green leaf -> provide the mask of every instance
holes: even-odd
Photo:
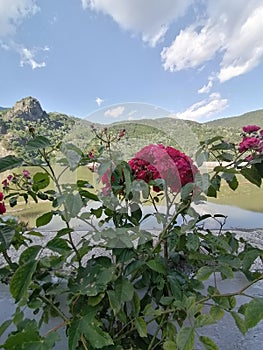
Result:
[[[214,319],[210,316],[212,315],[206,314],[208,315],[204,314],[199,314],[201,315],[197,316],[194,322],[195,327],[202,327],[213,324],[214,323],[215,323]]]
[[[7,250],[10,246],[14,236],[15,235],[15,231],[13,227],[4,224],[0,224],[0,252],[3,252]]]
[[[143,318],[141,317],[139,317],[135,319],[135,325],[136,329],[138,332],[140,337],[147,337],[147,325]]]
[[[133,300],[132,299],[134,294],[134,288],[131,282],[125,279],[118,279],[115,283],[115,288],[114,290],[110,290],[107,292],[109,300],[111,307],[114,312],[116,316],[121,309],[121,307],[122,303]]]
[[[165,266],[162,262],[158,260],[159,261],[155,260],[151,260],[147,262],[146,265],[152,270],[162,274],[167,274],[167,270]]]
[[[21,254],[19,260],[19,265],[22,265],[27,263],[32,260],[36,260],[35,259],[37,256],[42,247],[40,245],[36,245],[28,248],[24,251]]]
[[[132,191],[133,193],[140,192],[142,193],[142,197],[145,199],[147,199],[149,197],[150,191],[148,184],[145,181],[141,180],[134,180],[132,183]]]
[[[142,217],[142,211],[140,207],[137,203],[131,203],[130,207],[131,213],[132,222],[136,225],[139,225],[140,221]]]
[[[60,335],[55,331],[53,331],[48,333],[44,340],[44,345],[47,345],[48,347],[48,349],[54,348],[54,344],[59,340],[60,340]]]
[[[41,339],[38,333],[35,329],[29,329],[29,327],[26,328],[17,333],[9,335],[9,336],[4,345],[4,348],[10,350],[24,349],[28,350],[27,345],[28,343],[37,342]],[[32,346],[29,350],[33,350]]]
[[[93,201],[99,201],[99,199],[97,195],[93,193],[86,190],[80,190],[79,192],[80,196],[87,198]]]
[[[76,350],[82,332],[81,331],[81,320],[76,320],[71,323],[68,329],[68,349],[71,350]]]
[[[72,218],[76,217],[79,213],[83,205],[83,203],[81,197],[79,193],[74,194],[72,193],[71,193],[67,195],[65,201],[65,205],[67,210],[67,214],[68,214],[70,218]]]
[[[207,280],[214,271],[214,267],[204,266],[200,268],[197,272],[196,278],[200,281],[204,281]]]
[[[245,334],[246,333],[248,329],[245,321],[237,312],[231,311],[231,314],[238,328],[242,334]]]
[[[11,279],[10,286],[10,291],[16,302],[20,300],[26,293],[29,286],[31,282],[32,276],[36,269],[37,263],[38,262],[33,260],[19,267],[15,272]]]
[[[206,143],[204,144],[209,145],[217,141],[222,141],[223,143],[223,137],[221,136],[214,136],[214,137],[204,141],[204,142],[201,143]]]
[[[75,170],[78,166],[81,159],[83,155],[82,151],[77,147],[73,144],[69,143],[63,143],[61,146],[61,151],[65,156],[70,167],[70,170]]]
[[[107,293],[109,301],[111,308],[113,311],[115,316],[117,315],[121,308],[121,304],[120,300],[119,300],[116,292],[112,290],[108,290]]]
[[[97,322],[88,323],[83,320],[82,325],[82,329],[85,336],[91,345],[93,347],[96,349],[100,349],[110,345],[114,344],[112,339],[109,334],[105,332],[99,327],[99,323]]]
[[[77,180],[77,186],[81,188],[83,187],[88,188],[93,188],[93,185],[91,184],[90,183],[88,180]]]
[[[133,298],[131,302],[132,312],[132,313],[134,316],[138,316],[140,311],[141,306],[140,303],[140,299],[137,293],[135,291],[133,297]]]
[[[26,147],[27,150],[30,151],[46,148],[51,146],[49,139],[43,136],[37,135],[39,136],[36,136],[32,139],[27,142]]]
[[[117,296],[121,303],[122,302],[131,301],[133,297],[134,293],[134,288],[132,284],[129,280],[125,279],[118,279],[115,284],[115,288]]]
[[[3,322],[0,327],[0,338],[1,338],[3,334],[8,328],[12,323],[12,320],[7,320]]]
[[[47,225],[52,219],[54,213],[52,212],[48,212],[44,214],[36,219],[36,226],[38,227]]]
[[[206,350],[219,350],[219,349],[215,343],[214,344],[213,340],[208,337],[204,336],[200,336],[199,339],[203,344],[204,345]]]
[[[13,155],[10,155],[0,158],[0,172],[4,172],[7,170],[13,169],[18,167],[22,165],[23,163],[23,159],[21,158],[19,158]]]
[[[33,189],[34,191],[38,191],[38,190],[46,188],[49,185],[50,181],[49,175],[46,173],[37,172],[33,177]]]
[[[18,196],[14,196],[9,199],[9,204],[11,208],[17,205]]]
[[[224,310],[221,308],[215,305],[210,308],[210,314],[212,318],[216,321],[220,320],[224,315]]]
[[[163,345],[163,349],[166,350],[174,350],[178,349],[176,343],[175,343],[172,341],[166,341]]]
[[[125,186],[125,191],[126,193],[125,196],[127,200],[131,191],[131,182],[132,184],[131,175],[131,169],[128,163],[126,162],[121,162],[121,172],[124,176]]]
[[[96,349],[100,349],[104,347],[109,346],[114,344],[110,335],[102,330],[98,321],[94,318],[89,315],[87,315],[79,320],[72,322],[72,323],[68,330],[69,336],[68,346],[69,350],[76,350],[79,341],[82,334],[85,336],[86,340],[90,343],[92,347]]]
[[[187,239],[187,241],[186,246],[188,250],[197,251],[199,249],[200,243],[198,235],[197,235],[193,233],[192,234],[188,234]]]
[[[234,175],[231,180],[230,178],[225,180],[227,181],[227,182],[229,186],[232,190],[236,190],[238,187],[239,183],[236,176]]]
[[[71,251],[71,249],[68,245],[68,244],[65,240],[65,239],[54,237],[56,238],[51,239],[47,244],[46,247],[53,251],[54,251],[60,254],[64,254],[70,251]]]
[[[234,277],[234,274],[232,268],[230,266],[222,265],[217,268],[217,269],[221,274],[222,279],[230,278],[228,279],[230,279]]]
[[[240,254],[242,259],[242,266],[245,271],[249,270],[251,266],[254,262],[259,255],[260,257],[260,250],[255,248],[253,249],[252,249],[245,251]]]
[[[210,181],[211,183],[210,187],[209,185],[207,196],[214,197],[218,196],[217,195],[217,193],[220,189],[221,183],[221,177],[217,174],[213,176]]]
[[[255,167],[250,167],[252,168],[245,168],[241,169],[240,173],[249,181],[253,184],[254,184],[259,187],[261,186],[262,181],[261,177],[259,173]]]
[[[182,200],[186,200],[191,194],[193,191],[195,185],[193,183],[190,183],[186,184],[186,185],[182,187],[181,192],[181,196]]]
[[[232,143],[228,143],[224,141],[221,142],[221,143],[214,145],[211,147],[211,150],[230,150],[234,148],[234,145]]]
[[[178,346],[178,350],[193,350],[194,342],[194,329],[190,327],[182,327],[176,337],[176,342]]]
[[[252,300],[247,305],[245,311],[245,319],[246,325],[248,328],[252,328],[258,324],[263,318],[263,298],[255,298]]]
[[[101,293],[101,294],[96,295],[98,296],[90,296],[88,299],[88,305],[91,306],[95,306],[99,304],[104,298],[105,297],[105,293]]]

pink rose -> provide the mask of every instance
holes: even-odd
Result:
[[[239,145],[239,151],[240,153],[244,152],[248,150],[258,150],[258,149],[260,145],[260,139],[256,137],[245,137]]]
[[[141,179],[148,183],[151,181],[159,178],[164,179],[168,187],[174,192],[179,192],[182,186],[190,182],[194,182],[194,177],[198,170],[193,163],[192,159],[180,151],[170,146],[166,147],[161,144],[156,145],[150,144],[135,154],[135,157],[128,162],[132,170],[133,176],[136,179]],[[153,190],[157,192],[161,190],[161,189],[154,185]]]
[[[244,126],[243,129],[244,132],[251,133],[258,131],[260,128],[259,126],[255,125],[246,125],[248,126]]]
[[[28,170],[24,169],[23,171],[23,175],[26,179],[30,179],[31,177],[30,172]]]

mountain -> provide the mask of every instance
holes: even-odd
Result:
[[[56,112],[47,112],[43,110],[38,100],[32,97],[26,97],[15,104],[13,108],[0,111],[0,131],[2,135],[0,143],[0,152],[2,155],[8,152],[25,155],[25,150],[24,146],[29,136],[27,130],[29,126],[34,127],[37,134],[49,137],[52,141],[57,142],[62,139],[67,142],[71,142],[83,150],[87,150],[98,145],[99,141],[95,138],[90,126],[92,125],[101,130],[106,127],[110,133],[117,135],[120,129],[126,129],[126,135],[118,145],[123,152],[125,157],[129,158],[141,148],[151,143],[161,143],[179,148],[191,156],[195,153],[201,140],[211,138],[217,135],[223,136],[225,140],[236,142],[240,141],[240,134],[242,130],[242,126],[250,124],[257,124],[263,127],[263,110],[249,112],[239,116],[223,118],[204,123],[165,117],[164,111],[160,109],[160,113],[161,117],[157,117],[157,109],[152,107],[153,109],[151,114],[150,106],[144,107],[141,115],[147,114],[147,118],[141,119],[120,121],[105,125],[84,119],[77,118]],[[94,113],[93,118],[96,120],[100,120]],[[137,116],[140,116],[140,111],[137,107]],[[134,109],[134,105],[129,106],[131,111]],[[154,114],[153,118],[148,117]]]
[[[48,113],[43,110],[38,100],[32,97],[27,97],[15,103],[14,108],[0,111],[0,122],[1,142],[0,146],[1,154],[14,153],[18,155],[28,156],[24,146],[30,136],[28,131],[29,127],[34,128],[36,133],[48,137],[55,142],[61,140],[71,129],[74,124],[74,120],[64,114],[58,113]]]
[[[252,111],[238,116],[223,118],[215,120],[205,123],[207,125],[215,128],[219,126],[221,127],[225,127],[230,128],[230,127],[235,128],[242,128],[242,126],[247,125],[258,125],[262,127],[263,127],[263,109],[259,109],[261,110]]]

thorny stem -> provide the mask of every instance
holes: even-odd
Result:
[[[7,251],[2,251],[3,256],[6,261],[12,270],[14,269],[14,264],[8,254]]]
[[[39,295],[39,298],[46,304],[50,305],[58,314],[65,322],[66,324],[69,323],[69,320],[63,312],[57,307],[46,297],[42,295]]]
[[[152,252],[154,255],[159,248],[165,238],[166,235],[168,230],[173,226],[175,221],[180,214],[183,213],[186,208],[189,207],[189,203],[183,205],[180,210],[176,211],[173,215],[169,223],[164,227],[160,233],[159,238],[155,246],[155,247]]]
[[[149,196],[151,200],[151,202],[157,214],[159,211],[157,207],[154,199],[151,193],[150,192]]]
[[[164,322],[165,316],[163,313],[160,323],[159,322],[158,326],[155,332],[149,345],[147,349],[147,350],[151,350],[154,343],[154,341],[155,341],[160,329],[162,328]]]
[[[95,226],[96,225],[94,225],[86,219],[83,218],[79,216],[76,217],[76,218],[82,221],[87,224],[93,229],[96,231],[97,230]]]
[[[43,148],[43,153],[40,149],[39,152],[41,156],[42,156],[46,163],[51,173],[51,177],[54,182],[56,187],[58,191],[60,196],[62,196],[63,193],[62,192],[61,187],[51,164],[44,149]],[[82,266],[81,261],[81,257],[78,250],[74,244],[71,232],[69,232],[68,235],[70,243],[75,253],[80,267]],[[70,229],[69,221],[69,217],[67,209],[65,205],[66,204],[63,204],[65,212],[65,220],[67,228]],[[48,171],[47,173],[50,175]]]
[[[85,350],[88,350],[88,348],[86,340],[83,334],[81,334],[81,338],[80,336],[82,344]]]
[[[244,291],[246,290],[253,285],[261,280],[263,280],[263,273],[262,275],[258,277],[258,278],[251,282],[246,285],[238,291],[234,292],[231,292],[223,294],[218,294],[216,293],[210,296],[204,298],[198,301],[197,300],[197,304],[203,303],[208,300],[215,297],[230,297],[240,295],[244,295]]]
[[[53,332],[55,332],[66,325],[67,325],[68,322],[65,321],[61,323],[48,331],[45,335],[45,337],[49,334]]]

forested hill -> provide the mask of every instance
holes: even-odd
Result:
[[[125,155],[129,157],[142,147],[150,143],[161,143],[174,146],[179,148],[191,155],[194,153],[198,146],[200,140],[204,140],[219,135],[230,141],[239,141],[242,130],[242,126],[250,124],[256,124],[263,127],[263,109],[246,113],[240,116],[222,118],[210,122],[202,123],[166,117],[151,119],[143,119],[131,121],[122,121],[106,125],[109,130],[117,133],[121,128],[126,130],[126,136],[122,144],[122,150],[125,149]],[[66,115],[58,112],[52,112],[48,113],[43,110],[38,100],[32,97],[28,97],[17,102],[13,108],[5,109],[0,109],[0,130],[1,134],[0,147],[1,155],[11,153],[21,154],[25,152],[24,146],[28,137],[27,129],[30,126],[34,127],[37,133],[48,137],[55,142],[62,140],[72,142],[82,149],[87,148],[89,144],[95,144],[94,136],[91,130],[91,124],[95,124],[97,128],[104,128],[104,125]]]
[[[51,140],[56,141],[61,139],[70,132],[74,123],[73,119],[64,114],[56,113],[46,113],[42,108],[38,100],[32,97],[28,97],[17,102],[13,108],[0,110],[0,126],[1,138],[0,149],[2,154],[14,153],[18,155],[25,155],[25,150],[24,146],[28,139],[29,134],[28,131],[29,127],[34,128],[37,134],[40,134],[49,137]]]
[[[259,109],[261,110],[252,111],[238,116],[223,118],[211,121],[206,123],[209,127],[224,127],[231,128],[229,127],[236,128],[240,128],[245,125],[258,125],[262,127],[263,127],[263,109]]]

